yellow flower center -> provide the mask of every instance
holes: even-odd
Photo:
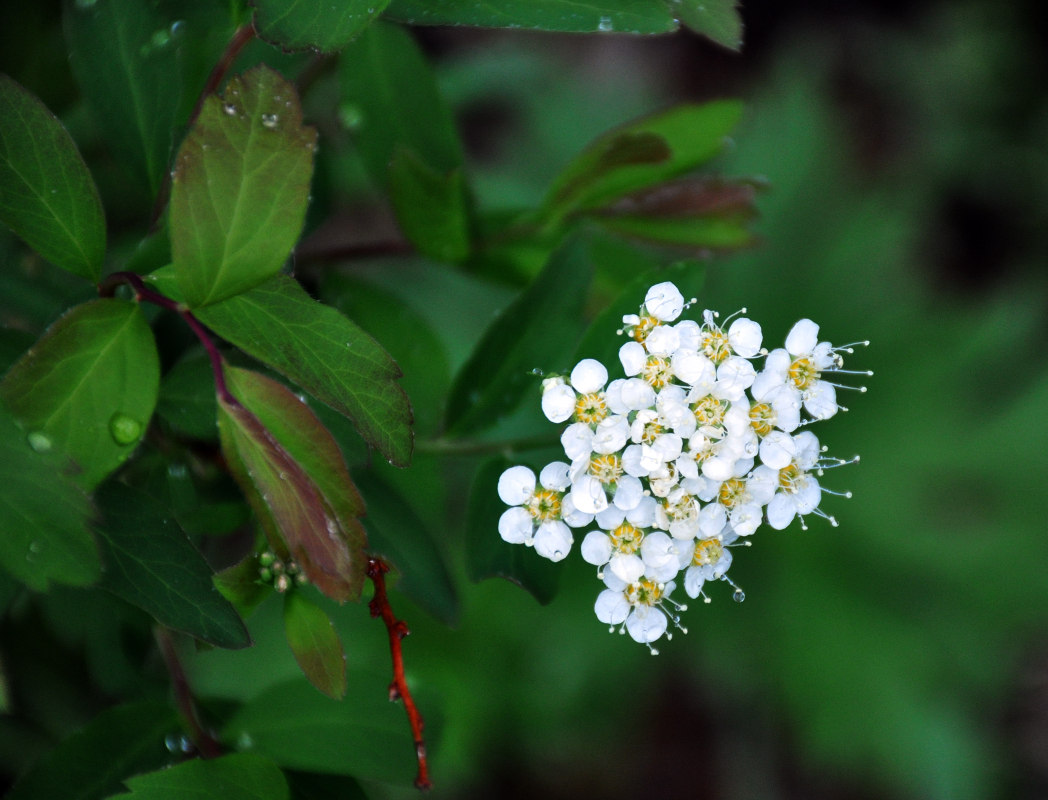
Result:
[[[589,468],[589,473],[595,477],[603,484],[607,485],[616,482],[623,472],[620,457],[616,454],[609,454],[605,455],[595,455],[591,457]]]
[[[632,330],[632,336],[638,342],[643,343],[652,330],[661,323],[653,316],[647,315],[642,317]]]
[[[536,491],[526,505],[527,509],[532,516],[541,522],[561,519],[562,494],[551,490],[541,489]]]
[[[723,424],[725,415],[729,405],[727,401],[718,399],[709,394],[691,406],[699,426],[711,426],[718,427]]]
[[[589,424],[597,424],[607,417],[608,411],[606,400],[604,393],[599,391],[587,394],[579,395],[576,402],[575,415],[578,421]]]
[[[737,478],[732,478],[723,482],[719,491],[718,499],[721,504],[730,509],[734,507],[745,493],[745,482]]]
[[[669,383],[673,376],[669,360],[659,356],[649,355],[646,363],[641,373],[644,380],[655,389],[660,389]]]
[[[640,605],[653,606],[661,600],[663,593],[663,588],[653,580],[645,578],[637,582],[628,586],[624,592],[625,597],[631,605]]]
[[[696,541],[693,556],[691,562],[692,566],[703,566],[715,564],[720,561],[723,555],[723,546],[720,540],[713,538]]]
[[[651,420],[644,425],[641,435],[641,440],[648,444],[652,444],[658,436],[664,433],[666,429],[656,420]]]
[[[704,332],[700,341],[700,348],[705,355],[716,365],[722,363],[732,353],[728,339],[724,332],[718,329],[713,329]]]
[[[788,370],[788,376],[797,388],[803,391],[808,388],[818,380],[820,376],[820,372],[810,358],[805,356],[794,360]]]
[[[803,474],[801,469],[792,463],[786,467],[779,470],[779,485],[784,492],[791,494],[797,492],[800,487],[798,484]]]
[[[617,552],[627,554],[633,554],[639,549],[645,533],[640,529],[628,522],[624,522],[609,533],[613,547]]]
[[[758,403],[751,407],[749,414],[751,426],[759,437],[763,437],[769,434],[773,430],[776,417],[774,410],[770,404],[764,403]]]
[[[677,522],[686,521],[697,517],[699,509],[694,497],[688,494],[684,494],[674,502],[670,502],[669,498],[662,500],[662,505],[668,519],[672,522]]]

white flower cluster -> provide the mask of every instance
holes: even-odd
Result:
[[[854,344],[836,347],[818,340],[819,327],[807,318],[795,324],[781,348],[767,352],[759,324],[742,316],[719,324],[716,312],[704,311],[702,323],[678,319],[688,305],[675,285],[666,281],[650,288],[639,313],[622,318],[630,340],[620,348],[619,357],[625,377],[610,381],[607,367],[592,358],[580,361],[567,377],[550,377],[543,381],[542,410],[553,423],[569,423],[560,438],[567,460],[550,463],[537,475],[525,465],[508,468],[500,477],[497,493],[510,508],[500,518],[499,531],[505,541],[533,546],[537,553],[556,562],[566,557],[573,543],[572,528],[598,527],[585,535],[580,548],[584,559],[595,566],[605,587],[594,604],[598,619],[649,647],[668,631],[670,623],[683,631],[679,612],[687,608],[669,597],[680,580],[688,597],[709,600],[703,589],[706,580],[725,580],[735,588],[734,600],[745,596],[726,574],[732,562],[731,546],[752,535],[762,523],[783,530],[794,518],[814,514],[837,524],[820,506],[823,494],[839,494],[821,486],[818,479],[826,468],[854,462],[827,457],[814,434],[800,428],[838,413],[836,389],[849,388],[826,378],[845,372],[842,353],[852,353]]]

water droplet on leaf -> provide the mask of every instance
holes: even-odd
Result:
[[[598,22],[598,30],[604,32],[612,31],[614,26],[611,18],[607,16],[601,16]]]
[[[28,433],[27,440],[30,447],[35,451],[39,453],[44,453],[50,451],[53,446],[53,442],[49,436],[42,432],[36,431]]]
[[[745,600],[745,594],[743,590],[737,588],[733,593],[732,598],[735,602],[740,603]]]
[[[143,428],[142,423],[121,412],[115,412],[111,418],[109,424],[110,433],[114,441],[120,445],[130,445],[136,442],[140,438]]]
[[[236,115],[238,111],[237,106],[232,103],[228,102],[223,105],[223,109],[226,114],[232,116]]]
[[[347,103],[340,106],[338,112],[339,123],[348,130],[353,130],[359,128],[363,123],[364,119],[362,111],[359,107],[353,104]]]
[[[263,127],[272,130],[276,128],[280,119],[277,114],[270,114],[262,113],[261,120]]]

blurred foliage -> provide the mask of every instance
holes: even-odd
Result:
[[[278,44],[337,50],[356,34],[337,64],[251,42],[233,71],[263,62],[298,84],[306,123],[321,134],[303,240],[292,259],[300,286],[284,274],[201,310],[199,317],[249,356],[223,351],[236,367],[290,382],[311,422],[329,430],[366,505],[368,548],[395,566],[393,606],[413,632],[403,643],[409,684],[425,716],[436,797],[604,797],[660,796],[957,798],[1038,797],[1048,774],[1029,753],[1048,733],[1022,688],[1043,664],[1048,603],[1043,576],[1048,389],[1045,349],[1048,98],[1027,86],[1040,69],[1021,13],[972,2],[931,7],[901,27],[839,20],[797,26],[759,67],[735,55],[746,102],[729,151],[710,163],[737,104],[690,105],[695,91],[675,70],[725,59],[694,38],[648,40],[605,36],[608,24],[673,28],[667,4],[612,0],[592,19],[525,11],[521,25],[596,33],[589,39],[400,27],[422,13],[415,2],[349,4],[336,16],[273,21],[271,2],[222,14],[205,2],[146,4],[127,17],[116,0],[88,25],[67,2],[64,29],[40,10],[0,16],[14,43],[0,66],[60,118],[91,172],[109,223],[105,271],[165,267],[179,226],[147,236],[151,205],[205,80],[237,24],[250,17]],[[155,337],[162,374],[146,404],[157,413],[134,454],[90,501],[83,493],[126,459],[112,454],[80,484],[28,448],[5,409],[2,523],[11,562],[38,541],[14,535],[23,494],[35,522],[81,544],[93,528],[109,570],[95,589],[46,585],[93,580],[92,552],[48,570],[34,564],[0,573],[0,770],[19,797],[170,797],[237,790],[246,797],[411,796],[413,743],[401,708],[388,704],[389,640],[363,604],[335,605],[312,586],[295,589],[290,604],[257,579],[258,530],[247,502],[220,463],[210,364],[172,313],[141,307]],[[813,317],[832,341],[872,340],[851,362],[877,373],[828,432],[832,452],[861,454],[861,463],[829,474],[827,485],[855,496],[826,501],[841,523],[762,534],[731,570],[748,597],[740,606],[720,592],[657,657],[604,632],[592,613],[599,582],[577,558],[553,566],[498,540],[491,499],[503,459],[540,466],[558,444],[538,409],[536,369],[564,370],[606,338],[617,302],[668,269],[713,309],[747,307],[775,343],[798,317]],[[0,355],[5,370],[92,289],[38,257],[5,230],[0,231]],[[173,646],[204,721],[228,756],[201,761],[182,707],[169,702],[171,665],[151,632],[157,621],[180,632]],[[393,469],[369,444],[403,464],[411,434],[400,405],[369,429],[359,418],[374,407],[351,393],[374,384],[403,387],[414,410],[415,451],[408,469]],[[724,199],[711,224],[622,211],[664,213],[643,191],[673,185],[676,197]],[[308,466],[289,494],[331,507],[325,470],[299,446],[289,449]],[[684,23],[730,44],[737,18],[717,2],[703,31],[703,6],[689,3]],[[118,73],[93,26],[104,26],[141,68]],[[712,146],[662,123],[710,112]],[[10,411],[27,398],[15,367],[3,383]],[[334,342],[366,350],[345,376]],[[150,112],[128,119],[125,97],[149,98]],[[177,282],[162,270],[151,285],[177,297]],[[429,10],[452,15],[471,5],[445,0]],[[703,177],[666,184],[701,165]]]

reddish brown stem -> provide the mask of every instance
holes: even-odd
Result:
[[[207,331],[187,307],[147,287],[139,274],[131,272],[115,272],[107,276],[99,286],[99,294],[103,297],[113,297],[117,286],[124,284],[131,286],[135,293],[135,299],[140,302],[145,301],[173,311],[179,314],[194,332],[203,345],[210,359],[217,392],[221,399],[229,405],[240,406],[239,402],[229,391],[225,381],[222,357]]]
[[[389,566],[379,558],[368,558],[367,575],[374,585],[374,594],[369,604],[370,613],[374,617],[381,617],[387,628],[393,665],[394,676],[389,688],[390,701],[401,700],[407,713],[415,744],[418,763],[418,772],[415,783],[416,788],[427,791],[431,786],[428,771],[426,748],[423,733],[424,723],[411,695],[404,676],[401,642],[410,632],[405,622],[396,619],[389,603],[385,585],[385,575],[389,570]]]
[[[220,59],[211,72],[205,85],[199,96],[187,122],[187,130],[192,127],[199,115],[207,97],[215,92],[243,48],[254,38],[255,33],[252,25],[248,24],[237,28]],[[171,172],[169,169],[165,174],[157,195],[152,212],[150,228],[154,231],[169,200],[171,185]]]
[[[182,667],[169,631],[159,625],[155,630],[155,637],[170,676],[176,704],[189,732],[193,742],[201,756],[206,759],[216,758],[222,755],[221,746],[204,728],[200,720],[188,681],[187,677]]]

